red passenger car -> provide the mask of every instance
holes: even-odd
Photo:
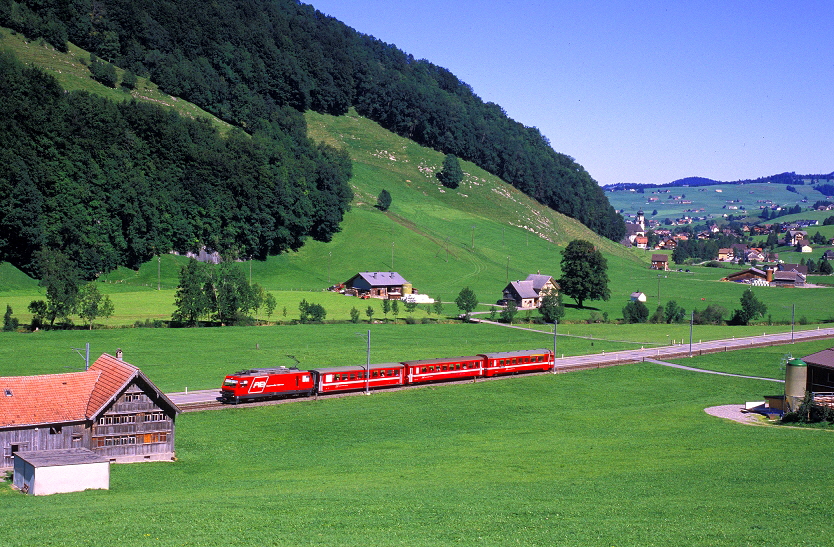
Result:
[[[406,369],[406,384],[414,384],[428,382],[463,379],[483,376],[485,359],[481,356],[466,356],[461,357],[408,361],[404,362]]]
[[[505,352],[482,354],[480,356],[485,359],[485,372],[484,376],[488,377],[509,374],[514,374],[523,372],[544,371],[552,369],[553,365],[553,352],[547,349],[536,349],[536,350]]]
[[[275,368],[248,369],[226,376],[221,388],[219,401],[236,404],[242,401],[294,395],[311,395],[314,389],[313,375],[308,371],[301,371],[296,368],[278,367]]]
[[[352,391],[385,387],[404,385],[404,366],[400,363],[370,364],[370,377],[366,378],[366,366],[359,365],[314,369],[310,371],[315,377],[315,387],[319,394],[335,392]]]

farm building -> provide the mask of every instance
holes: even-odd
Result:
[[[645,303],[647,300],[647,296],[642,292],[633,292],[630,296],[630,300],[632,301],[641,302]]]
[[[784,271],[789,272],[791,271],[803,274],[803,275],[807,276],[808,272],[807,265],[801,264],[786,263],[782,263],[777,266],[778,271]]]
[[[60,449],[54,450],[17,452],[14,459],[14,473],[13,484],[16,489],[32,495],[49,495],[57,493],[75,492],[90,489],[109,489],[110,475],[109,460],[86,449]]]
[[[366,298],[399,299],[406,294],[412,294],[414,291],[412,285],[397,272],[360,272],[352,277],[344,283],[344,288],[345,294]]]
[[[805,287],[806,276],[801,273],[791,270],[793,271],[774,271],[772,283],[773,286],[788,287]]]
[[[745,283],[757,285],[768,285],[773,279],[773,270],[762,270],[758,268],[751,268],[733,273],[722,280],[740,283]]]
[[[807,374],[807,384],[806,391],[817,393],[830,393],[834,392],[834,348],[829,348],[801,358],[807,365],[808,369]]]
[[[558,285],[551,276],[536,274],[531,274],[524,280],[519,280],[511,282],[507,285],[503,291],[503,298],[505,302],[514,301],[517,307],[521,309],[532,309],[540,306],[542,294],[551,291],[558,291]]]
[[[651,258],[651,264],[650,269],[657,270],[661,270],[668,271],[668,256],[664,254],[653,254]]]
[[[113,463],[161,460],[171,460],[174,456],[174,423],[179,410],[138,368],[110,355],[103,354],[85,372],[15,377],[0,377],[0,446],[2,450],[1,469],[14,466],[14,453],[85,448]]]

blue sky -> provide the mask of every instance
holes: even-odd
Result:
[[[556,150],[574,157],[601,185],[620,182],[665,183],[690,175],[729,181],[791,171],[803,174],[834,172],[834,0],[772,1],[630,2],[581,0],[478,2],[471,0],[321,0],[308,3],[358,30],[452,71],[484,100],[500,104],[513,119],[541,130]]]

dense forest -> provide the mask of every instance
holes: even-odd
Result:
[[[300,247],[307,236],[327,242],[336,231],[353,195],[348,184],[352,165],[346,154],[326,146],[315,146],[308,141],[303,117],[290,108],[273,111],[270,122],[259,120],[248,134],[238,129],[222,139],[208,122],[182,118],[173,112],[144,102],[115,103],[83,92],[65,93],[54,78],[37,69],[25,67],[9,53],[0,53],[0,210],[0,261],[9,261],[29,273],[39,275],[44,267],[41,249],[59,251],[78,267],[78,275],[89,279],[123,264],[134,268],[155,255],[173,250],[196,250],[204,246],[240,257],[261,257]]]
[[[151,77],[164,91],[191,101],[249,132],[287,107],[300,111],[311,109],[341,116],[351,107],[384,127],[421,144],[473,162],[545,204],[580,221],[599,234],[618,241],[625,232],[624,223],[590,175],[569,156],[555,152],[540,131],[511,120],[497,104],[483,102],[472,89],[447,70],[424,60],[417,60],[393,46],[360,33],[308,6],[292,0],[218,0],[211,2],[185,0],[0,0],[0,22],[32,38],[41,37],[59,48],[66,48],[67,39],[132,73]]]

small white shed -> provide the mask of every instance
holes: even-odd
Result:
[[[46,495],[95,489],[109,489],[110,471],[110,463],[108,459],[97,455],[89,449],[64,449],[37,451],[23,451],[15,453],[13,486],[21,491],[33,495]]]
[[[641,292],[635,292],[630,294],[630,300],[633,301],[646,302],[647,298],[645,294]]]

